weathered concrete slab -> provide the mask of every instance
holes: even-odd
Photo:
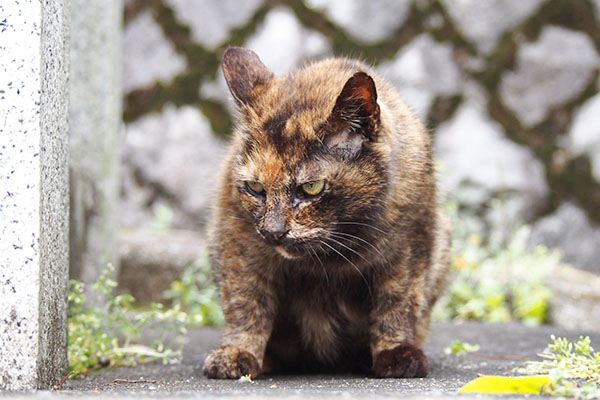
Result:
[[[69,1],[8,0],[0,4],[0,120],[0,300],[0,389],[16,390],[49,387],[66,370],[68,249],[67,91],[69,34]]]
[[[167,366],[159,364],[142,365],[134,368],[117,368],[94,372],[85,378],[67,381],[64,393],[83,395],[90,391],[108,392],[112,395],[165,397],[240,398],[282,398],[289,399],[312,398],[341,398],[347,399],[378,398],[455,398],[456,390],[479,374],[495,374],[502,375],[523,364],[525,359],[536,359],[536,354],[544,350],[552,333],[575,341],[581,334],[590,333],[571,331],[550,326],[531,328],[514,324],[445,323],[434,324],[431,335],[424,348],[432,364],[432,373],[425,379],[374,379],[366,376],[346,375],[264,376],[251,383],[223,380],[209,380],[198,374],[196,368],[219,339],[221,331],[213,329],[194,330],[189,333],[183,363]],[[455,339],[481,346],[479,353],[460,356],[444,354],[443,349]],[[600,332],[591,333],[592,344],[600,343]],[[143,380],[137,383],[115,383],[115,379]]]

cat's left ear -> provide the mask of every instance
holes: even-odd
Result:
[[[355,153],[362,147],[362,143],[366,141],[374,141],[380,128],[380,109],[377,103],[377,94],[374,81],[366,72],[357,72],[347,81],[336,101],[336,102],[328,121],[333,132],[325,139],[329,147],[341,150],[345,153]]]
[[[239,47],[230,47],[223,52],[222,66],[224,75],[230,90],[238,106],[245,105],[251,105],[253,101],[256,97],[261,87],[268,83],[274,78],[274,74],[263,64],[257,55],[253,51]]]

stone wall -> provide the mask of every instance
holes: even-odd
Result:
[[[257,51],[266,65],[279,75],[309,59],[338,55],[359,57],[371,63],[401,90],[407,102],[426,120],[434,138],[444,189],[449,199],[458,201],[467,216],[466,222],[475,232],[510,231],[522,221],[533,225],[532,241],[563,247],[567,261],[600,273],[600,161],[600,23],[600,1],[578,0],[463,0],[425,0],[407,1],[385,0],[224,0],[212,1],[182,0],[130,0],[125,2],[124,63],[124,116],[126,127],[123,139],[122,225],[130,228],[151,227],[166,219],[173,228],[203,229],[220,160],[224,153],[234,110],[219,67],[220,55],[228,45],[242,45]]]

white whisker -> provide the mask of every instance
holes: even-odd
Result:
[[[329,244],[322,240],[318,241],[323,244],[335,252],[339,255],[351,265],[352,265],[354,269],[358,272],[365,284],[369,293],[370,297],[373,298],[373,295],[369,284],[367,280],[364,275],[356,265],[339,251]]]
[[[381,257],[385,259],[385,257],[377,247],[368,241],[358,236],[343,232],[334,231],[330,233],[331,235],[339,238],[348,240],[355,239],[369,246],[378,253]],[[346,236],[346,238],[339,237],[338,235]],[[366,247],[362,246],[360,246],[364,248]]]
[[[369,260],[362,255],[361,253],[350,247],[331,237],[329,237],[328,240],[330,240],[336,244],[337,244],[352,252],[361,258],[366,262],[369,263]]]
[[[316,251],[312,246],[308,245],[307,248],[309,251],[310,258],[314,260],[313,255],[314,253],[314,256],[321,266],[323,270],[326,280],[328,288],[329,286],[330,288],[330,284],[328,275],[327,270],[319,257],[317,252]]]

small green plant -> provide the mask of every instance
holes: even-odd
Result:
[[[526,375],[548,375],[551,384],[544,388],[544,393],[553,396],[574,397],[584,399],[595,399],[600,398],[600,351],[595,353],[589,337],[580,337],[578,341],[573,343],[564,338],[556,338],[553,334],[551,338],[553,343],[549,345],[547,350],[539,354],[543,361],[529,361],[525,367],[516,369],[515,372]]]
[[[134,298],[130,295],[115,295],[117,284],[110,276],[114,268],[109,265],[103,272],[97,283],[92,287],[100,306],[86,307],[85,286],[81,281],[71,280],[69,294],[68,347],[68,355],[72,377],[90,370],[110,365],[134,365],[141,362],[160,360],[165,363],[178,362],[181,355],[180,349],[172,349],[173,346],[181,347],[181,334],[185,333],[187,314],[177,305],[166,309],[162,304],[152,303],[146,311],[134,308]],[[154,330],[151,336],[158,338],[150,344],[142,344],[142,330]],[[167,337],[173,337],[172,342],[166,343]],[[160,329],[160,334],[155,333]]]
[[[450,274],[450,282],[445,293],[438,302],[433,314],[434,320],[471,319],[492,322],[505,322],[517,320],[530,325],[538,325],[545,322],[552,293],[543,283],[544,277],[554,268],[561,264],[561,255],[559,251],[539,246],[533,249],[528,248],[529,227],[524,226],[517,230],[507,241],[497,235],[492,235],[486,243],[477,235],[469,235],[462,229],[456,206],[448,205],[447,212],[452,216],[455,233],[453,240],[453,257]]]
[[[468,383],[458,390],[459,393],[513,394],[540,394],[550,396],[554,398],[574,398],[587,400],[600,398],[600,352],[594,352],[589,337],[580,337],[578,341],[574,343],[570,342],[563,338],[556,338],[553,334],[551,338],[553,343],[549,345],[547,350],[538,355],[544,360],[538,361],[528,361],[524,367],[517,368],[513,371],[520,375],[511,377],[501,376],[482,376]]]
[[[180,360],[184,333],[189,326],[224,325],[224,318],[218,300],[218,291],[211,279],[208,257],[204,257],[185,269],[180,279],[173,282],[163,296],[171,302],[171,307],[166,307],[160,303],[152,303],[144,309],[134,305],[135,299],[129,294],[116,295],[117,282],[110,278],[114,268],[108,265],[92,288],[98,305],[91,306],[86,304],[85,287],[81,281],[70,280],[69,297],[68,347],[71,377],[91,370],[110,365],[134,365],[138,363],[159,360],[165,363],[174,363]],[[147,337],[156,338],[149,344]]]
[[[479,351],[480,346],[476,344],[475,345],[471,344],[456,339],[451,342],[451,344],[444,348],[444,353],[447,354],[461,355]]]
[[[244,375],[239,378],[238,381],[242,383],[254,383],[254,381],[252,379],[251,375],[247,374],[248,375]]]
[[[186,323],[190,326],[223,326],[225,322],[221,307],[219,303],[218,290],[211,278],[211,269],[208,261],[208,257],[203,257],[188,267],[184,270],[180,279],[172,282],[170,288],[163,293],[163,298],[171,301],[173,305],[186,311],[188,317]]]

